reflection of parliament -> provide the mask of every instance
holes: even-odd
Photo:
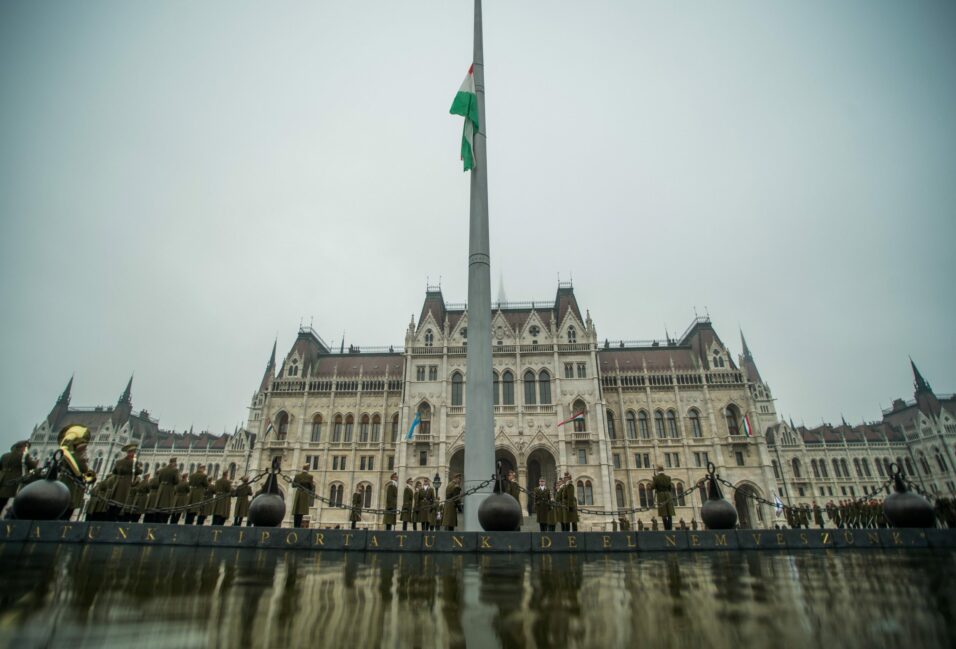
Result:
[[[710,461],[739,491],[725,495],[737,505],[742,527],[768,527],[776,521],[774,510],[743,496],[743,491],[793,504],[834,501],[870,494],[885,482],[887,462],[899,462],[929,493],[956,494],[956,397],[935,395],[915,367],[915,401],[896,400],[880,422],[849,426],[796,427],[778,418],[772,397],[742,336],[743,352],[736,363],[707,318],[697,317],[679,338],[656,341],[600,341],[589,314],[581,312],[570,284],[560,283],[554,301],[492,304],[492,335],[496,458],[517,472],[519,484],[530,489],[543,476],[550,487],[560,471],[572,473],[579,504],[610,511],[654,505],[650,484],[655,464],[671,476],[678,492],[700,480]],[[140,460],[156,470],[174,456],[190,473],[202,462],[213,477],[227,471],[232,478],[260,471],[280,455],[284,471],[294,472],[307,463],[320,493],[347,506],[356,487],[364,487],[365,507],[384,507],[384,487],[394,470],[400,479],[440,476],[443,482],[463,468],[467,326],[466,305],[445,303],[440,289],[428,289],[419,318],[408,326],[404,348],[329,347],[311,328],[301,328],[292,347],[278,365],[274,350],[249,408],[248,424],[229,435],[164,432],[146,411],[133,412],[129,384],[115,407],[71,408],[69,384],[46,419],[33,430],[33,452],[42,460],[55,450],[57,430],[67,422],[86,425],[94,436],[86,454],[93,469],[105,476],[127,442],[140,443]],[[313,527],[345,523],[349,512],[316,502],[310,513]],[[700,494],[678,499],[676,519],[699,520]],[[612,517],[583,514],[582,529],[608,526]],[[410,440],[405,436],[417,412],[421,421]],[[654,511],[627,515],[648,523]],[[367,516],[363,524],[378,525],[377,517]],[[582,411],[585,417],[559,425]],[[533,508],[522,496],[524,512]]]

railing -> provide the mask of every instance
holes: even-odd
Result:
[[[524,405],[523,408],[523,412],[527,414],[553,414],[555,411],[555,405]]]
[[[590,343],[559,343],[558,346],[558,352],[573,352],[590,351],[591,347]]]
[[[516,352],[517,346],[515,345],[493,345],[492,348],[493,353],[498,354],[507,353],[511,354]]]
[[[454,415],[460,415],[465,413],[465,406],[450,406],[448,412]]]
[[[589,432],[585,431],[572,431],[570,434],[571,440],[574,442],[589,442],[593,440],[593,434]]]
[[[465,355],[467,352],[467,347],[464,345],[460,346],[449,346],[447,349],[449,355]]]
[[[706,316],[696,316],[691,322],[684,332],[677,340],[684,340],[690,333],[697,324],[707,324],[711,322],[710,318]]]
[[[299,334],[305,333],[309,334],[315,337],[322,346],[324,346],[328,350],[332,349],[330,347],[314,329],[310,326],[299,326]]]
[[[420,434],[416,433],[413,437],[411,441],[414,443],[427,444],[431,444],[437,440],[436,436],[431,434]]]
[[[414,355],[441,355],[443,352],[443,348],[440,346],[416,346],[411,348],[411,353]]]
[[[494,414],[512,414],[516,413],[516,405],[495,405],[494,408]]]
[[[520,345],[518,350],[522,353],[553,353],[555,349],[555,345],[551,344],[533,344],[529,345]]]

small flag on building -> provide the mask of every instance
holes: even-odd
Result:
[[[570,422],[578,420],[583,421],[585,418],[585,413],[586,412],[582,411],[575,414],[571,417],[557,424],[558,427]]]
[[[420,414],[416,412],[416,415],[406,436],[406,440],[411,440],[414,434],[416,427],[421,423]]]
[[[748,415],[743,416],[743,421],[745,432],[748,437],[752,437],[752,430]]]
[[[776,515],[780,516],[783,512],[784,506],[778,495],[774,494],[775,507],[776,511]]]
[[[479,117],[477,97],[475,89],[474,72],[473,64],[469,69],[466,77],[456,95],[450,110],[450,114],[459,115],[465,117],[461,148],[461,157],[465,171],[475,168],[474,151],[474,134],[479,128]]]

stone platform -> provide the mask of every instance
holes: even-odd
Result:
[[[421,532],[234,527],[115,523],[0,520],[0,542],[81,543],[100,544],[224,547],[347,551],[492,553],[660,552],[665,551],[835,549],[861,548],[956,548],[956,529],[774,530],[596,532]]]

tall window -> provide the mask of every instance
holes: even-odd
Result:
[[[639,505],[643,508],[647,508],[651,506],[648,499],[648,490],[645,484],[641,483],[638,487]]]
[[[841,459],[841,466],[844,479],[845,478],[849,478],[850,476],[846,459]]]
[[[688,414],[692,435],[695,438],[702,438],[702,431],[699,413],[696,409],[691,409]]]
[[[908,456],[905,460],[905,473],[909,476],[915,476],[916,474],[913,468],[913,465],[910,458]]]
[[[336,415],[334,421],[333,429],[332,442],[335,443],[341,442],[342,438],[343,430],[343,420],[342,415]]]
[[[676,439],[678,436],[678,430],[676,422],[676,413],[672,410],[668,410],[666,414],[667,424],[668,433],[670,437]]]
[[[583,481],[579,480],[576,485],[576,490],[577,500],[579,505],[585,505],[585,496],[584,485]]]
[[[286,439],[288,432],[289,418],[288,413],[282,412],[278,415],[276,428],[277,434],[277,439],[282,440]]]
[[[569,343],[576,343],[576,331],[573,326],[569,326],[567,333]]]
[[[664,417],[662,411],[658,410],[654,414],[655,423],[655,427],[656,433],[658,438],[662,439],[666,437],[664,426]]]
[[[780,477],[779,467],[776,460],[772,460],[771,462],[772,468],[774,475],[774,477],[779,481]]]
[[[616,503],[618,508],[622,509],[626,507],[624,489],[623,485],[620,483],[616,483],[615,488],[615,495]]]
[[[543,405],[551,405],[551,384],[550,373],[546,370],[542,370],[539,374],[538,379],[540,402]]]
[[[454,372],[452,376],[452,406],[459,406],[463,405],[463,378],[461,372]]]
[[[837,478],[841,478],[841,472],[839,462],[837,458],[832,459],[832,464],[834,472],[834,476]]]
[[[863,474],[861,469],[860,462],[858,458],[854,458],[853,461],[855,472],[858,478],[859,477],[863,477]]]
[[[427,329],[425,335],[424,341],[426,346],[432,346],[434,342],[434,337],[432,329]]]
[[[503,405],[514,405],[514,376],[510,370],[505,370],[502,375],[502,397]]]
[[[534,405],[536,402],[536,394],[535,375],[533,371],[529,370],[524,373],[523,379],[524,385],[524,403],[527,405]]]
[[[364,508],[371,508],[372,490],[372,485],[367,484],[360,488],[360,492],[363,496],[363,503]]]
[[[313,418],[311,430],[311,442],[316,443],[321,441],[322,418],[320,414],[316,414]]]
[[[628,411],[626,414],[626,434],[628,439],[633,440],[637,439],[637,428],[636,419],[633,411]]]
[[[607,425],[608,435],[611,440],[616,440],[616,432],[613,412],[610,410],[606,410]]]
[[[641,410],[638,415],[639,428],[640,434],[641,439],[650,439],[650,434],[649,430],[648,417],[647,413],[645,411]]]
[[[395,413],[392,418],[391,427],[391,442],[393,443],[397,442],[399,425],[399,417],[398,413]]]
[[[498,372],[494,371],[493,374],[493,405],[497,406],[500,402],[500,383],[499,376]]]
[[[686,504],[684,490],[684,486],[681,482],[677,482],[674,488],[674,493],[675,497],[674,500],[678,506],[684,507]]]
[[[820,477],[818,465],[816,459],[812,459],[811,462],[811,466],[812,472],[815,478],[819,478]]]
[[[374,415],[372,420],[371,437],[371,441],[376,443],[380,440],[381,432],[381,418],[378,414]]]
[[[735,405],[731,404],[725,410],[725,414],[729,435],[733,436],[741,434],[740,433],[739,423],[740,419],[739,409]]]
[[[794,477],[798,478],[802,477],[801,474],[801,466],[799,458],[793,458],[792,463],[792,468]]]
[[[344,437],[343,441],[347,443],[352,442],[353,438],[354,418],[350,413],[346,418],[345,422],[345,426]]]
[[[827,465],[825,459],[820,458],[818,466],[819,466],[820,474],[822,478],[827,479],[828,477],[828,472]]]
[[[586,432],[586,407],[583,401],[577,399],[572,406],[572,414],[582,413],[581,417],[573,420],[574,432]]]
[[[425,436],[430,435],[430,427],[431,411],[429,403],[423,403],[419,406],[418,413],[420,418],[420,422],[418,431],[420,434]]]
[[[362,416],[360,424],[360,428],[359,441],[364,443],[369,441],[370,423],[370,419],[367,414]]]
[[[569,379],[574,378],[574,367],[573,363],[564,363],[564,378]]]

